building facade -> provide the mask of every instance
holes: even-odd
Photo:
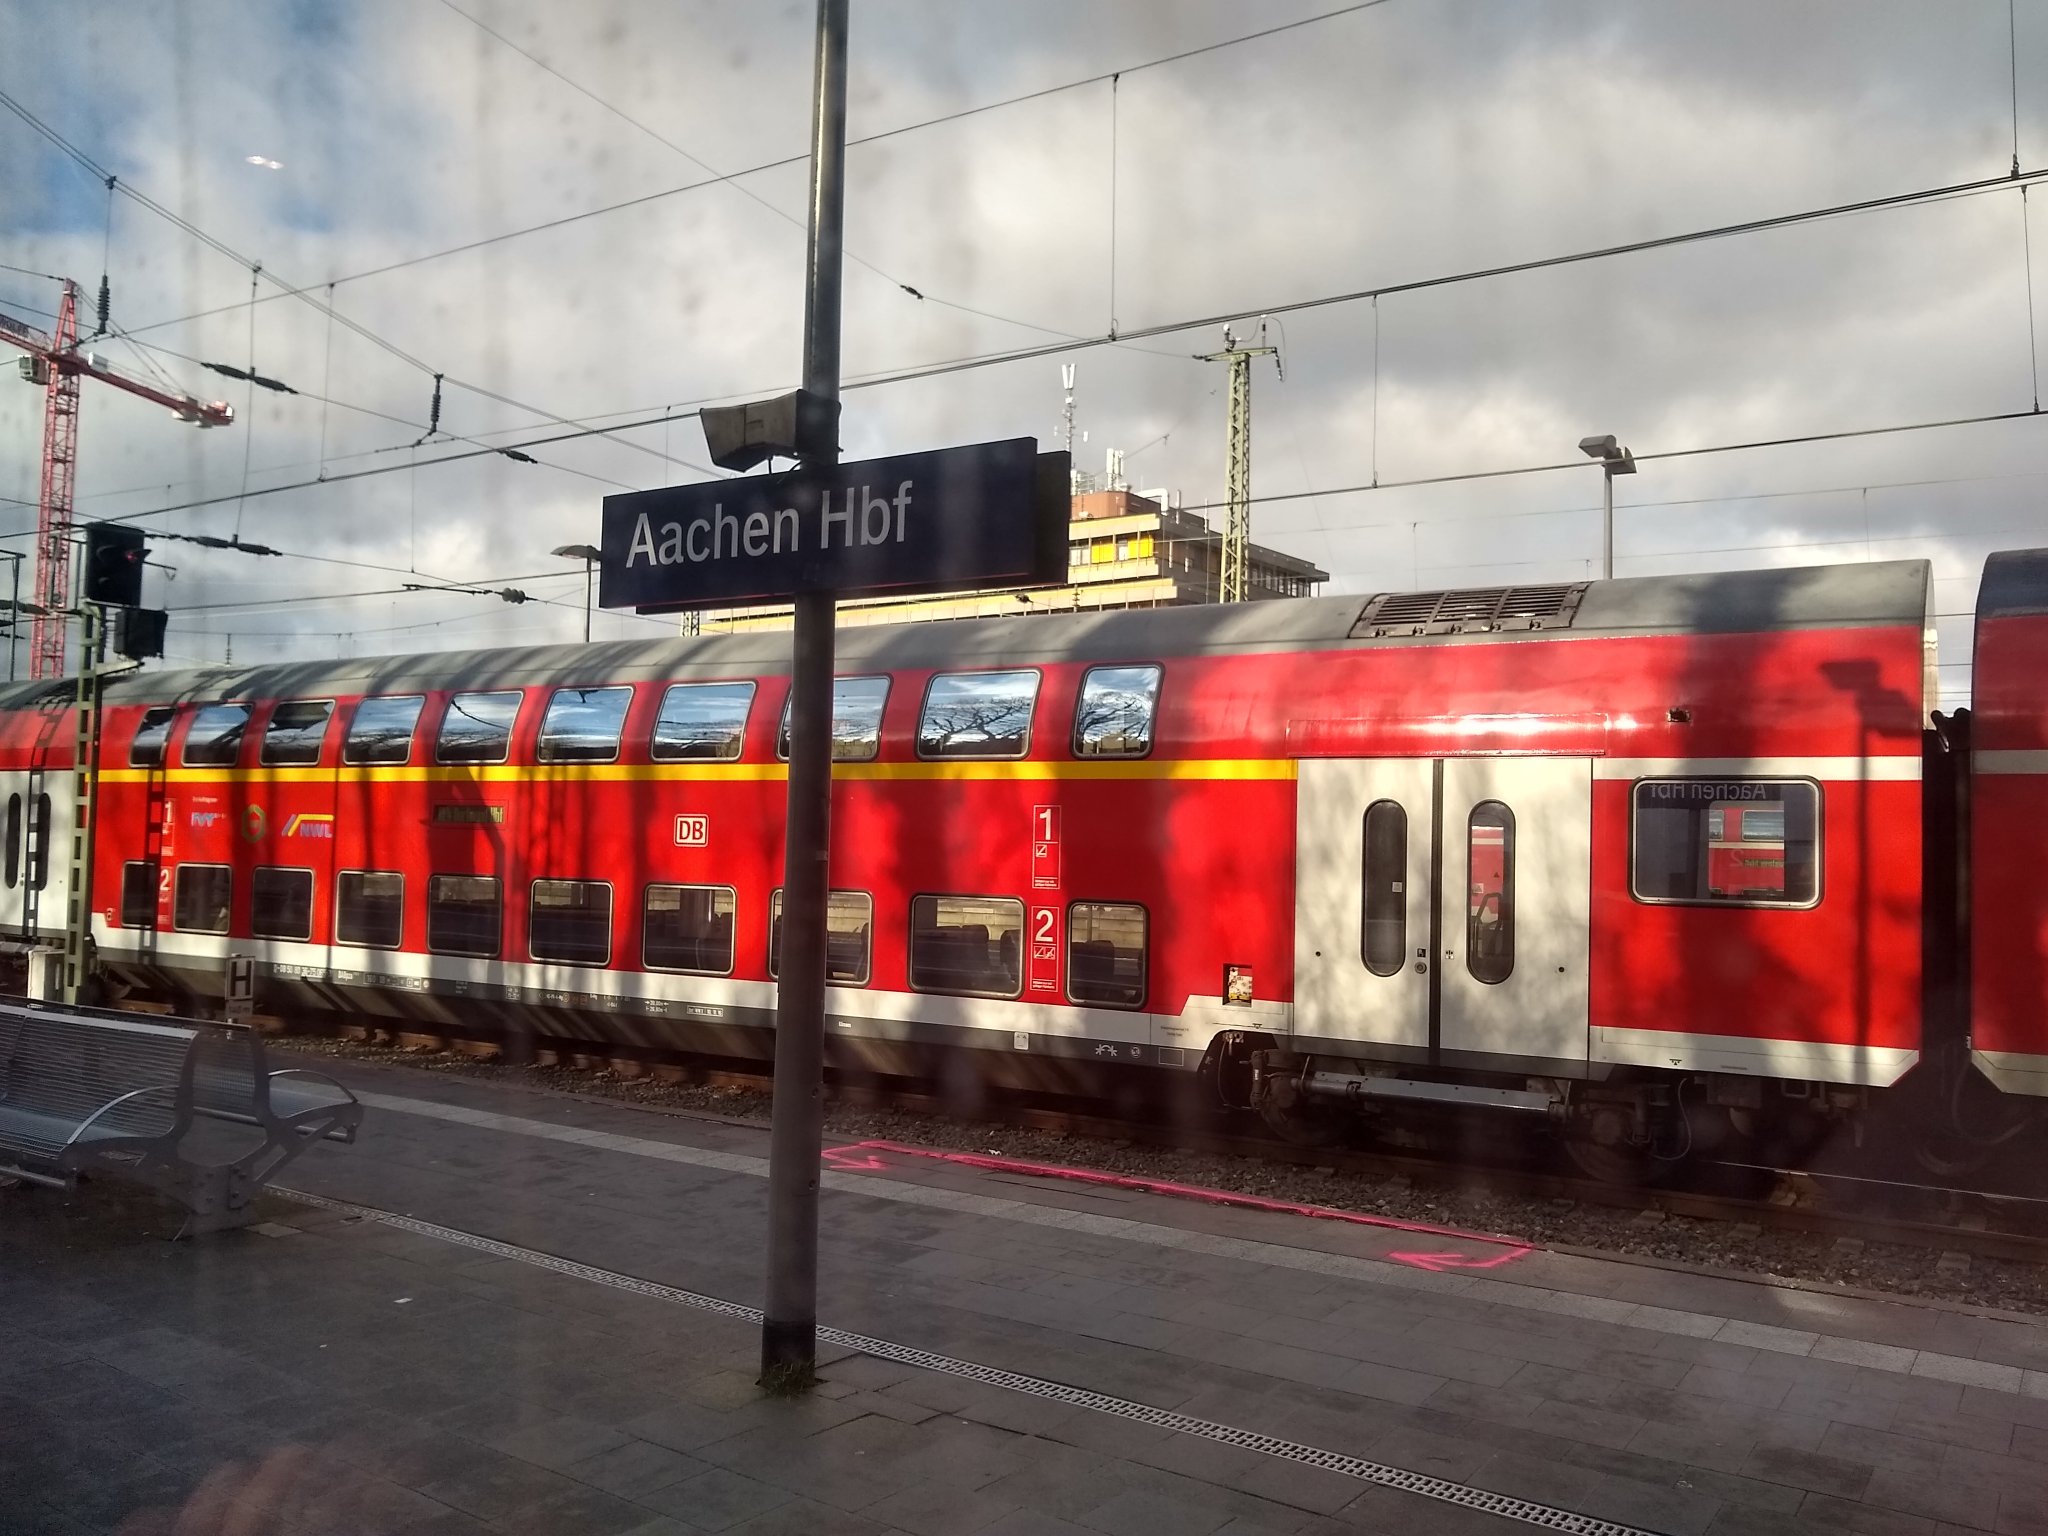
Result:
[[[1068,535],[1068,581],[1062,586],[845,601],[837,607],[840,626],[1015,615],[1027,612],[1080,612],[1207,603],[1219,600],[1222,557],[1221,535],[1201,516],[1166,504],[1162,492],[1148,497],[1125,490],[1097,490],[1074,496]],[[1310,562],[1254,544],[1249,559],[1249,595],[1253,600],[1313,596],[1329,575]],[[789,628],[792,608],[784,604],[738,608],[684,617],[685,628],[695,619],[703,633]]]

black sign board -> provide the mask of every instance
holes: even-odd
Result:
[[[906,594],[1057,581],[1065,577],[1069,495],[1067,454],[1038,454],[1035,439],[1023,438],[846,464],[609,496],[603,503],[599,605],[671,611],[787,598],[803,592],[830,590],[842,596]]]

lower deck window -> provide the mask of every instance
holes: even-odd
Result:
[[[868,981],[872,926],[872,898],[868,893],[843,890],[828,893],[827,922],[827,982],[859,987]],[[783,893],[779,888],[770,895],[769,970],[771,977],[779,976],[782,927]]]
[[[1811,907],[1819,898],[1820,838],[1820,789],[1808,780],[1645,779],[1633,787],[1632,889],[1637,900],[1739,906]]]
[[[530,955],[537,960],[602,967],[610,960],[612,888],[604,882],[569,880],[536,880],[530,888]]]
[[[186,864],[176,868],[173,892],[173,927],[182,931],[223,933],[228,932],[233,871],[226,865]]]
[[[152,930],[157,927],[160,876],[158,863],[153,860],[125,862],[122,869],[119,916],[121,927]]]
[[[657,884],[646,887],[643,906],[642,964],[650,969],[690,971],[723,975],[733,970],[736,894],[730,887]]]
[[[335,939],[338,944],[380,948],[398,948],[403,932],[403,875],[397,872],[367,871],[342,873],[338,878],[335,917]]]
[[[914,990],[1016,998],[1022,990],[1021,944],[1024,921],[1023,902],[1005,898],[932,895],[913,898],[909,950],[909,981]]]
[[[1140,1008],[1145,1001],[1147,919],[1145,909],[1135,904],[1076,902],[1068,910],[1067,996],[1075,1003],[1130,1009]]]
[[[502,914],[500,884],[496,878],[470,875],[434,875],[429,880],[427,906],[427,948],[433,953],[495,958],[501,947]]]
[[[303,941],[311,938],[314,875],[312,869],[277,867],[258,867],[253,871],[251,932],[258,937]]]

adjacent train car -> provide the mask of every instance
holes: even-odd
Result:
[[[1139,1081],[1206,1068],[1221,1093],[1301,1127],[1336,1109],[1462,1104],[1536,1113],[1618,1157],[1676,1148],[1701,1106],[1740,1121],[1780,1098],[1845,1113],[1913,1068],[1922,1047],[1921,771],[1931,658],[1926,564],[1894,563],[849,630],[839,640],[829,1010],[835,1059],[919,1075],[961,1059],[995,1080],[1054,1086],[1085,1064]],[[92,925],[99,964],[114,985],[159,995],[214,997],[229,953],[254,955],[270,1005],[469,1031],[562,1036],[743,1057],[770,1055],[782,854],[787,638],[739,636],[140,674],[109,684],[94,826]],[[8,796],[0,925],[29,941],[61,924],[63,887],[49,860],[70,822],[69,689],[0,694],[0,793]]]
[[[1976,611],[1970,760],[1972,828],[1969,880],[1972,1059],[1990,1081],[2004,1092],[2035,1097],[2048,1094],[2048,886],[2041,877],[2042,808],[2048,804],[2048,550],[1994,554],[1987,562]]]

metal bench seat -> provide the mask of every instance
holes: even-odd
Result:
[[[354,1140],[362,1108],[346,1087],[306,1069],[269,1070],[261,1040],[251,1032],[147,1021],[15,1004],[0,1004],[0,1173],[68,1190],[84,1172],[111,1173],[178,1198],[191,1213],[181,1236],[245,1223],[255,1191],[315,1139]]]

